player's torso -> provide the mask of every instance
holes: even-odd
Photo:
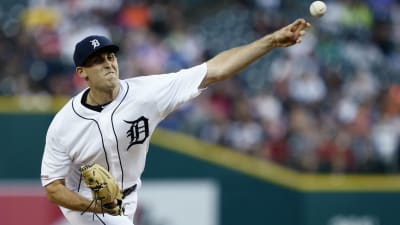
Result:
[[[160,122],[159,114],[150,101],[145,101],[131,97],[128,93],[104,108],[102,112],[95,112],[79,104],[79,101],[73,101],[71,106],[73,110],[70,121],[65,121],[65,125],[69,131],[67,132],[68,136],[64,137],[63,141],[74,166],[78,168],[83,165],[91,164],[96,162],[102,165],[109,170],[120,184],[124,183],[124,187],[131,185],[139,178],[144,168],[150,137],[156,126]]]

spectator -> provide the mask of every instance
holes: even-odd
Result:
[[[161,124],[165,127],[194,135],[206,141],[231,147],[238,151],[305,171],[342,173],[349,172],[399,172],[399,160],[391,160],[400,157],[398,122],[400,110],[399,66],[400,6],[399,1],[385,0],[340,0],[327,2],[329,10],[327,14],[313,23],[313,32],[306,36],[302,45],[286,50],[274,52],[268,60],[255,63],[236,78],[215,87],[210,87],[208,94],[181,108]],[[308,5],[300,1],[260,0],[232,2],[228,5],[205,1],[190,4],[209,4],[192,11],[187,11],[189,4],[183,1],[99,1],[56,0],[52,1],[32,1],[28,7],[18,4],[0,14],[0,51],[10,53],[1,55],[0,59],[6,66],[0,67],[0,94],[5,96],[18,95],[72,95],[84,87],[80,79],[76,79],[71,59],[73,44],[90,32],[112,37],[118,41],[124,51],[119,56],[122,60],[121,73],[132,76],[173,71],[177,68],[194,65],[216,52],[241,44],[269,32],[302,11],[308,11]],[[202,20],[197,20],[196,13],[211,13]],[[45,111],[46,104],[41,104],[40,108]]]

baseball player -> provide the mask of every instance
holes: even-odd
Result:
[[[132,225],[137,203],[137,193],[141,186],[141,175],[145,166],[145,162],[151,136],[159,122],[183,103],[195,97],[211,84],[229,78],[275,48],[291,46],[301,42],[301,38],[310,24],[303,19],[298,19],[292,23],[251,43],[224,51],[202,64],[174,73],[136,77],[123,80],[119,79],[118,61],[116,55],[120,48],[105,37],[95,35],[87,37],[76,44],[73,58],[78,75],[87,81],[88,88],[71,98],[65,106],[56,114],[49,127],[47,132],[41,168],[41,182],[45,188],[48,199],[59,206],[67,220],[72,224],[86,225],[87,224]],[[103,208],[99,205],[91,204],[92,197],[89,189],[82,181],[79,167],[95,163],[101,165],[109,171],[115,179],[123,193],[123,200],[122,204],[125,210],[123,215],[118,215],[113,209]],[[100,220],[85,211],[100,213],[104,212]]]

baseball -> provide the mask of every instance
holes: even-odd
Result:
[[[311,15],[318,18],[322,16],[326,13],[327,9],[327,8],[326,4],[322,1],[315,1],[311,3],[310,7],[310,11]]]

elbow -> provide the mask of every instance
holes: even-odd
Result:
[[[57,202],[57,196],[56,198],[57,193],[53,190],[52,189],[46,188],[46,195],[49,202],[56,204]]]
[[[203,83],[207,85],[203,85],[206,86],[207,86],[211,84],[219,82],[223,80],[224,80],[230,76],[226,73],[226,71],[218,67],[214,67],[210,68],[210,66],[207,71],[207,74]]]
[[[200,86],[200,88],[205,88],[214,83],[216,83],[224,79],[220,78],[222,77],[212,76],[207,75],[203,81]]]
[[[45,186],[46,197],[51,203],[58,204],[58,197],[60,193],[62,190],[62,184],[57,182],[55,182]]]

